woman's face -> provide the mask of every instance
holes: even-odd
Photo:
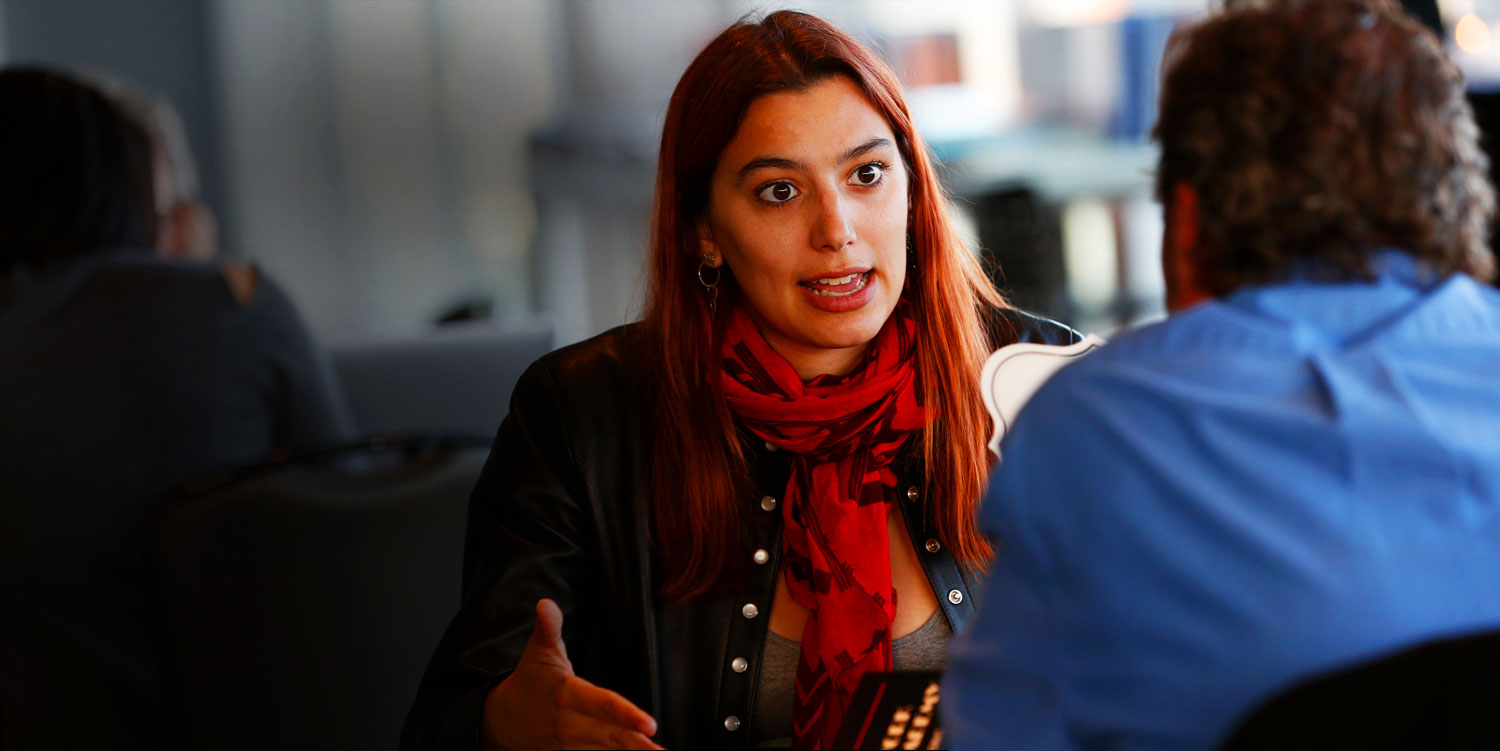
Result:
[[[889,124],[848,78],[835,75],[803,91],[770,94],[753,102],[732,141],[721,154],[711,181],[711,198],[700,231],[704,253],[717,253],[742,291],[749,314],[769,344],[806,379],[823,373],[842,374],[853,369],[895,308],[905,282],[908,197],[908,176]]]

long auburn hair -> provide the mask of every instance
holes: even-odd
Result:
[[[742,304],[731,274],[723,274],[718,287],[718,314],[714,313],[698,277],[701,251],[696,226],[708,206],[711,174],[753,100],[772,93],[803,90],[832,76],[846,76],[887,120],[909,173],[909,235],[913,264],[903,295],[912,305],[918,332],[914,366],[923,404],[937,408],[934,422],[920,433],[921,452],[928,469],[922,496],[935,531],[961,563],[977,569],[987,564],[992,551],[977,527],[976,511],[991,466],[986,444],[992,427],[979,390],[978,373],[991,348],[981,317],[981,307],[1006,305],[952,225],[930,155],[915,130],[897,80],[885,63],[849,36],[813,15],[779,10],[757,23],[742,19],[709,43],[688,67],[674,91],[667,110],[660,148],[648,264],[648,286],[642,328],[654,357],[654,544],[664,563],[663,595],[686,600],[724,586],[748,568],[742,535],[750,519],[749,466],[744,444],[721,392],[719,346],[728,307]]]

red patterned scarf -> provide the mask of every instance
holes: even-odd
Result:
[[[723,386],[729,407],[755,435],[793,454],[790,479],[783,499],[785,574],[792,597],[812,612],[802,633],[792,740],[797,748],[831,748],[860,678],[867,672],[892,670],[891,625],[897,606],[892,583],[887,515],[896,478],[889,465],[911,432],[924,427],[928,413],[918,404],[912,362],[915,324],[902,303],[872,342],[863,365],[845,377],[820,376],[805,384],[790,364],[771,349],[744,311],[735,310],[726,333],[723,352]]]

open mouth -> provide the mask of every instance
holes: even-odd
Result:
[[[831,277],[799,282],[799,284],[816,295],[828,297],[846,297],[854,294],[862,290],[868,282],[870,271],[865,271],[837,277]]]

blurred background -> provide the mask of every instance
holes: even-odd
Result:
[[[1018,304],[1100,334],[1162,314],[1158,210],[1149,192],[1154,152],[1147,139],[1154,115],[1160,54],[1175,23],[1205,11],[1209,0],[805,0],[799,3],[707,0],[0,0],[0,58],[8,62],[48,62],[130,80],[169,99],[179,111],[198,162],[205,199],[218,212],[225,256],[256,262],[285,285],[322,342],[330,345],[423,333],[444,319],[489,318],[496,322],[545,321],[560,346],[630,320],[639,312],[643,252],[659,128],[670,91],[691,57],[719,30],[745,13],[794,6],[826,17],[876,46],[906,83],[921,128],[942,161],[956,211],[977,246],[1004,271],[996,278]],[[1500,84],[1500,0],[1430,0],[1422,5],[1480,91]]]

